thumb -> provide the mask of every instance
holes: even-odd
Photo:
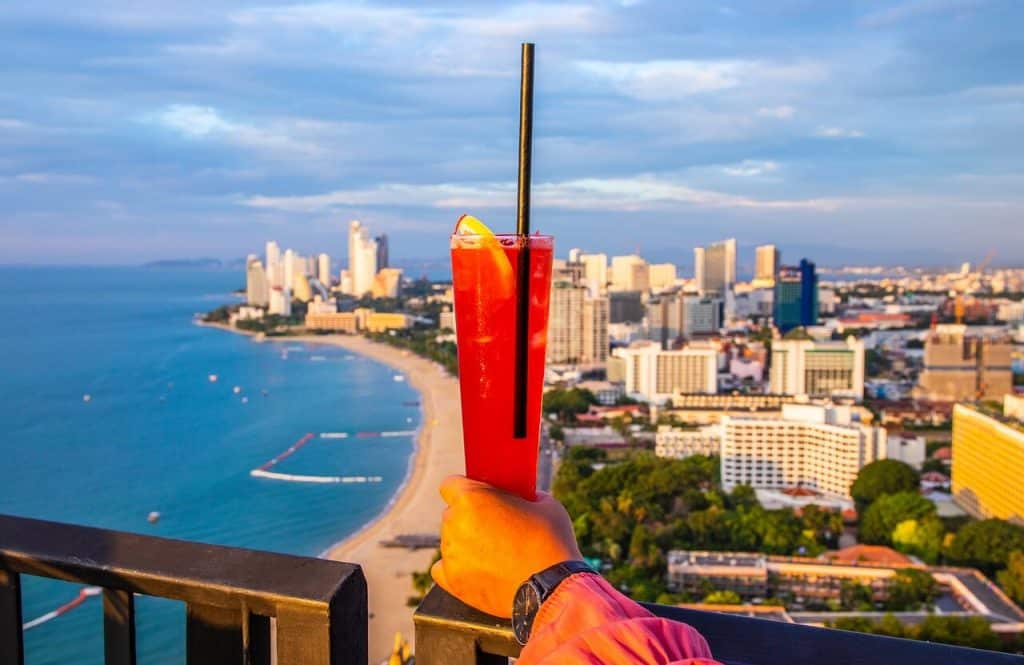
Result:
[[[431,575],[436,584],[446,591],[452,594],[452,591],[446,576],[443,558],[432,565],[431,570]]]

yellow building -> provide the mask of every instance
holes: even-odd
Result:
[[[983,413],[971,406],[959,404],[953,409],[952,490],[958,504],[977,518],[1000,518],[1024,525],[1024,435],[1024,426],[1019,421]]]
[[[372,291],[373,298],[395,298],[399,295],[403,270],[395,268],[382,268],[376,275],[373,282]]]
[[[399,313],[391,313],[375,312],[374,310],[366,308],[357,308],[354,313],[357,320],[359,329],[371,332],[385,332],[389,330],[400,329],[405,329],[411,326],[411,318],[407,315]]]
[[[305,321],[306,328],[316,330],[325,330],[345,332],[353,334],[358,331],[358,324],[356,314],[352,312],[325,312],[321,313],[311,312],[307,314]]]

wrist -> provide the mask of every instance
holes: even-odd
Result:
[[[533,624],[540,608],[566,580],[577,575],[594,573],[593,569],[582,560],[574,559],[554,564],[536,573],[519,586],[513,602],[512,620],[515,636],[519,643],[525,645],[532,631]]]

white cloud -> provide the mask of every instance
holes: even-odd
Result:
[[[80,174],[49,172],[27,172],[9,176],[0,176],[0,183],[11,183],[37,185],[71,185],[88,184],[96,182],[96,179],[90,176]]]
[[[787,119],[791,118],[795,115],[796,111],[794,107],[787,105],[782,105],[775,107],[762,107],[758,109],[757,114],[758,116],[775,118],[780,119]]]
[[[950,13],[966,13],[978,8],[984,4],[986,0],[913,0],[896,6],[872,12],[864,16],[860,21],[862,25],[870,27],[883,27],[892,26],[905,21],[931,15]]]
[[[13,118],[4,118],[0,117],[0,130],[17,130],[26,129],[30,127],[29,123]]]
[[[859,130],[827,126],[821,126],[816,131],[814,135],[825,138],[860,138],[864,137],[864,133]]]
[[[780,165],[773,161],[749,160],[744,160],[737,164],[722,167],[722,171],[728,175],[746,177],[760,176],[777,171]]]
[[[787,86],[821,80],[826,74],[826,66],[816,62],[780,63],[755,60],[656,60],[641,62],[619,62],[586,60],[575,63],[582,72],[610,84],[621,93],[646,101],[670,100],[697,94],[717,92],[740,87]]]
[[[157,123],[190,139],[205,140],[216,140],[236,145],[240,147],[275,153],[282,156],[309,157],[322,155],[325,151],[313,141],[299,139],[293,136],[283,127],[274,127],[264,128],[250,124],[228,121],[214,107],[174,104],[155,114],[154,118]],[[320,123],[314,123],[313,129],[317,129]],[[291,126],[295,126],[296,122],[292,120]]]
[[[678,181],[647,174],[618,178],[585,178],[534,185],[532,198],[536,206],[573,210],[633,211],[648,210],[672,210],[687,206],[715,208],[836,210],[842,202],[832,199],[762,200],[734,194],[694,188]],[[444,183],[432,185],[391,184],[362,189],[338,190],[323,194],[300,196],[252,196],[241,201],[246,206],[294,212],[323,212],[337,207],[370,205],[393,206],[424,206],[449,209],[512,208],[515,203],[515,187],[513,183],[493,183],[471,184]],[[774,163],[762,163],[761,170],[773,170]]]

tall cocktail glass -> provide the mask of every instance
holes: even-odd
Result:
[[[554,239],[550,236],[486,235],[455,234],[451,238],[451,247],[465,459],[467,476],[496,486],[530,500],[535,499],[538,446]],[[517,363],[516,352],[517,311],[520,258],[525,248],[528,257],[529,285],[529,313],[526,388],[526,437],[514,437],[513,421]]]

